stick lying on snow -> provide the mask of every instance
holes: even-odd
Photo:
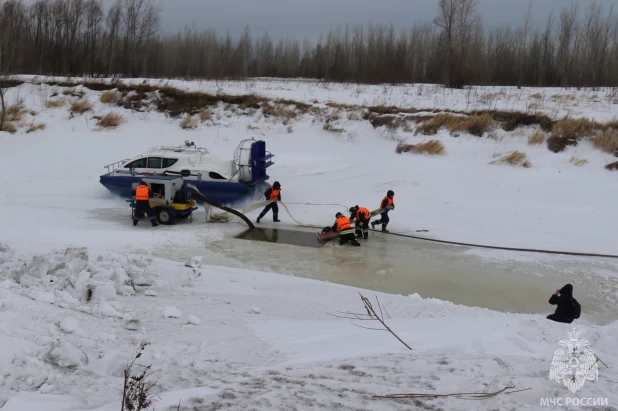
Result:
[[[342,312],[341,315],[326,314],[334,317],[360,321],[377,321],[385,328],[373,328],[365,327],[352,323],[355,326],[371,330],[382,331],[386,331],[390,333],[408,349],[411,350],[413,349],[407,344],[395,333],[391,329],[386,323],[384,317],[384,311],[388,317],[388,314],[385,308],[383,308],[376,296],[376,299],[380,313],[380,315],[377,314],[371,303],[367,298],[360,294],[360,296],[367,314],[361,314],[349,312]]]
[[[491,393],[465,393],[443,394],[394,394],[382,396],[373,396],[373,398],[384,399],[406,399],[429,398],[454,397],[466,397],[469,399],[474,399],[483,400],[491,398],[503,393],[506,394],[510,394],[529,390],[532,388],[528,388],[514,391],[507,391],[515,388],[514,386],[510,386],[504,388],[501,390]]]

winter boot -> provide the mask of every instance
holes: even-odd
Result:
[[[375,221],[371,223],[372,229],[375,229],[375,225],[376,226],[378,222],[376,221]]]
[[[384,225],[383,224],[382,229],[381,231],[387,233],[389,233],[389,230],[386,229],[386,225]]]
[[[133,226],[137,226],[138,222],[138,220],[134,219],[133,222]]]
[[[351,243],[351,245],[355,246],[359,246],[361,245],[357,240],[353,240]]]

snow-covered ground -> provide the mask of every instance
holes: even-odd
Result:
[[[187,138],[229,160],[239,140],[252,136],[263,139],[276,156],[270,179],[280,181],[294,218],[308,225],[331,225],[336,211],[355,204],[375,209],[388,188],[397,192],[390,230],[438,238],[495,245],[618,254],[615,231],[616,176],[602,167],[613,159],[584,142],[559,154],[525,144],[533,129],[494,133],[495,139],[437,134],[446,147],[446,156],[430,157],[394,153],[396,141],[419,142],[428,138],[372,127],[367,121],[342,118],[336,124],[346,131],[333,135],[308,114],[285,125],[249,111],[241,116],[219,106],[213,118],[191,131],[180,130],[177,120],[155,112],[135,113],[98,103],[99,92],[83,90],[94,105],[93,112],[71,118],[67,108],[43,108],[44,103],[58,87],[24,85],[8,91],[8,104],[21,100],[32,113],[23,122],[45,122],[46,129],[32,133],[0,134],[0,243],[6,244],[0,250],[0,403],[7,401],[2,410],[117,410],[122,368],[139,342],[150,342],[143,360],[157,368],[162,394],[157,410],[181,404],[181,409],[411,409],[478,409],[480,403],[450,398],[431,400],[375,400],[370,396],[391,393],[442,393],[498,390],[510,385],[530,391],[496,397],[480,404],[483,409],[536,409],[541,398],[570,397],[567,389],[547,378],[553,353],[572,326],[548,322],[540,314],[510,314],[428,299],[398,287],[342,278],[341,266],[356,267],[344,273],[349,277],[372,272],[390,282],[389,264],[403,272],[424,249],[411,242],[410,262],[405,260],[405,245],[394,255],[375,233],[376,251],[371,252],[372,240],[359,249],[332,247],[309,253],[287,246],[256,246],[242,258],[235,256],[230,235],[243,229],[236,221],[223,226],[198,222],[154,229],[144,222],[132,228],[127,203],[109,194],[98,182],[103,166],[161,144],[180,144]],[[614,260],[558,257],[438,248],[430,254],[450,268],[433,285],[462,292],[459,274],[458,261],[474,256],[487,272],[509,272],[510,282],[478,283],[479,293],[513,293],[509,285],[534,267],[549,289],[537,289],[541,283],[526,283],[546,299],[567,280],[582,291],[583,318],[574,325],[610,369],[600,366],[598,382],[587,382],[577,396],[609,398],[610,406],[617,407],[615,344],[618,328],[611,308],[618,299]],[[243,83],[219,82],[172,83],[183,88],[243,94],[252,93],[323,103],[329,100],[354,104],[384,104],[423,108],[478,109],[465,103],[465,93],[424,86],[387,87],[256,81]],[[595,113],[595,119],[608,120],[618,112],[613,102],[583,104],[586,92],[552,90],[478,89],[496,95],[493,109],[517,109],[529,99],[542,100],[551,115]],[[303,275],[309,264],[341,275],[330,281],[393,292],[389,294],[361,291],[369,297],[376,293],[392,318],[389,323],[413,349],[411,353],[387,333],[361,329],[326,313],[363,310],[356,288],[271,273]],[[496,152],[525,151],[533,166],[527,169],[489,164]],[[127,120],[117,130],[97,130],[92,116],[120,110]],[[566,108],[556,93],[573,94],[577,103]],[[569,161],[573,155],[590,161],[580,168]],[[282,211],[282,227],[293,228],[293,220]],[[589,315],[585,308],[594,305],[599,316]],[[92,298],[87,300],[87,286],[95,287]],[[423,262],[428,277],[436,271]],[[544,266],[553,272],[545,277]]]

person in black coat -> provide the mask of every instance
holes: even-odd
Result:
[[[572,294],[573,292],[573,285],[568,284],[558,290],[550,297],[549,302],[552,305],[557,305],[555,313],[547,316],[547,319],[563,323],[572,323],[575,318],[579,318],[580,311],[579,304],[574,298]]]

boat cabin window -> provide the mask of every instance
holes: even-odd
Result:
[[[142,158],[131,162],[124,166],[124,168],[146,168],[147,163],[147,159],[146,158]]]
[[[162,168],[162,160],[164,160],[160,157],[149,157],[148,160],[148,167],[146,168],[158,169]]]
[[[179,159],[164,158],[163,161],[163,168],[167,168],[175,164],[178,160]]]

